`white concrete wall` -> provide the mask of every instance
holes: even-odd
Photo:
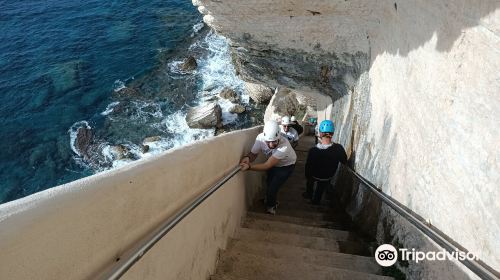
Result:
[[[159,156],[136,162],[122,168],[98,174],[21,199],[0,205],[0,279],[92,279],[132,245],[149,231],[214,183],[237,164],[242,154],[249,150],[259,130],[255,128],[224,135],[166,152]],[[214,269],[218,250],[224,247],[228,238],[238,226],[249,202],[261,184],[261,173],[239,173],[179,224],[148,253],[126,274],[124,279],[206,279]]]
[[[315,0],[311,1],[267,0],[224,1],[192,0],[204,15],[205,22],[229,38],[244,62],[239,66],[252,68],[242,74],[256,73],[261,69],[273,69],[268,63],[284,61],[283,56],[294,56],[288,61],[298,64],[285,67],[274,82],[265,79],[276,77],[273,73],[244,78],[305,91],[313,90],[310,84],[296,84],[302,78],[292,73],[304,65],[297,57],[303,57],[305,61],[325,56],[341,58],[332,62],[332,74],[339,65],[346,74],[342,80],[347,90],[334,98],[332,116],[337,127],[336,140],[354,153],[357,170],[392,196],[422,216],[466,248],[482,257],[485,262],[500,271],[500,133],[498,127],[500,118],[500,0],[404,1],[390,0]],[[437,276],[441,279],[454,279],[443,267],[427,268],[425,263],[420,265],[421,270],[429,269],[429,274],[414,274],[426,278]],[[392,233],[401,237],[404,245],[412,245],[414,230],[402,224]],[[366,66],[360,64],[360,60],[340,61],[350,57],[360,58],[359,53],[366,53]],[[317,69],[307,77],[313,79],[322,73],[319,66],[325,62],[319,58]],[[350,63],[362,72],[349,75]],[[459,267],[467,273],[468,269]]]

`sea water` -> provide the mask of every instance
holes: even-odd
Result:
[[[122,166],[132,161],[160,153],[171,148],[214,135],[214,129],[190,129],[184,119],[189,108],[207,102],[225,87],[233,88],[241,96],[241,103],[251,109],[249,101],[243,90],[243,82],[237,78],[231,60],[227,40],[205,27],[199,14],[189,1],[180,0],[120,1],[29,0],[25,1],[0,1],[0,203],[16,199],[105,170]],[[219,100],[223,113],[223,122],[226,127],[234,129],[248,127],[253,124],[248,114],[236,115],[228,112],[232,105],[229,101]],[[78,129],[83,127],[92,130],[92,144],[90,153],[84,156],[75,145]],[[193,73],[183,73],[177,66],[191,54],[197,59],[198,67]],[[136,89],[138,95],[125,98],[117,95],[125,87]],[[143,145],[146,137],[153,137],[154,141],[146,143],[150,149],[146,152]]]

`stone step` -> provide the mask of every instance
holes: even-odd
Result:
[[[295,234],[291,234],[276,232],[264,231],[255,229],[241,228],[237,232],[235,238],[236,239],[244,241],[251,241],[268,242],[277,244],[288,245],[293,244],[294,246],[320,250],[344,253],[366,256],[370,256],[371,254],[368,245],[362,242],[347,240],[338,240],[326,238],[306,236]]]
[[[247,242],[235,240],[231,240],[227,249],[229,251],[237,251],[264,257],[281,259],[290,262],[311,264],[345,269],[357,271],[374,274],[380,274],[381,270],[379,265],[375,262],[373,257],[358,256],[354,255],[333,252],[323,251],[305,248],[297,247],[289,245],[274,244],[265,242]]]
[[[244,228],[240,228],[237,232],[235,239],[247,241],[253,241],[268,242],[286,245],[293,244],[294,246],[308,248],[317,250],[321,250],[337,252],[357,255],[366,256],[371,256],[370,248],[367,244],[357,241],[349,241],[335,240],[327,238],[305,236],[301,235],[275,232],[268,232],[260,230]]]
[[[305,211],[301,209],[298,205],[292,206],[289,209],[286,205],[282,206],[280,200],[280,204],[276,212],[276,215],[282,215],[314,220],[317,221],[333,221],[331,217],[327,213],[323,213],[314,211]],[[261,203],[255,203],[255,205],[251,207],[250,211],[260,213],[266,213],[265,206]]]
[[[243,227],[247,228],[273,232],[278,232],[282,233],[302,235],[306,236],[319,237],[337,240],[359,240],[355,235],[347,231],[307,226],[300,225],[279,221],[272,221],[247,217],[243,223]]]
[[[300,178],[299,176],[295,177],[291,176],[280,189],[280,191],[292,190],[301,191],[305,191],[307,182],[304,178],[303,180],[303,174]]]
[[[282,209],[299,210],[306,212],[327,213],[331,212],[331,207],[330,207],[324,202],[320,205],[315,205],[310,202],[310,200],[307,200],[302,198],[302,200],[293,200],[287,199],[284,196],[284,200],[280,199],[278,209]]]
[[[285,260],[270,258],[239,252],[226,251],[221,259],[217,268],[216,274],[211,277],[211,279],[223,279],[272,280],[282,279],[293,280],[342,279],[356,280],[367,279],[391,279],[393,278],[378,275],[324,266],[310,264],[306,264],[298,262],[292,262]]]
[[[344,230],[348,228],[344,225],[335,221],[331,222],[332,221],[327,221],[307,219],[279,214],[280,215],[270,215],[266,213],[262,213],[250,211],[247,213],[247,217],[252,218],[264,220],[277,221],[296,224],[299,225],[315,227],[335,229]]]
[[[336,252],[340,252],[340,248],[338,240],[334,240],[326,238],[305,236],[296,234],[291,234],[258,230],[256,229],[240,228],[237,232],[235,239],[245,241],[250,241],[267,242],[277,244],[281,244],[285,245],[289,244],[293,244],[294,246],[319,250],[329,251]]]
[[[313,205],[310,198],[305,198],[302,196],[302,192],[298,192],[296,193],[283,191],[285,192],[279,192],[277,196],[278,201],[284,205],[288,203],[291,207],[295,204],[304,206],[311,209],[315,209],[319,211],[330,208],[332,205],[330,198],[325,195],[323,197],[321,200],[319,205]]]
[[[323,201],[321,205],[316,205],[312,204],[310,200],[304,199],[301,195],[300,198],[296,197],[292,197],[285,195],[278,194],[278,200],[279,204],[278,209],[283,209],[298,210],[306,212],[310,212],[325,213],[331,212],[331,208],[328,204],[327,200]],[[253,209],[260,208],[264,208],[264,201],[265,200],[261,199],[253,202]]]

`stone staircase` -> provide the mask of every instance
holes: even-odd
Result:
[[[312,205],[305,199],[301,195],[305,188],[304,168],[307,151],[314,143],[314,138],[304,136],[296,150],[298,159],[295,171],[282,188],[278,195],[279,205],[276,215],[266,214],[262,200],[255,202],[234,238],[230,240],[226,250],[222,251],[215,274],[210,277],[211,280],[227,280],[231,279],[250,280],[261,280],[284,279],[290,280],[345,279],[394,279],[380,275],[381,270],[370,253],[369,247],[365,241],[350,230],[350,220],[340,207],[335,207],[336,204],[323,198],[322,205]]]

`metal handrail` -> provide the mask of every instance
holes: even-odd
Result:
[[[413,214],[401,206],[401,203],[384,193],[383,191],[367,180],[354,170],[348,166],[344,165],[348,170],[374,193],[380,199],[422,232],[442,247],[449,252],[462,251],[469,252],[464,248],[460,248],[454,245],[439,233],[437,229],[434,229],[423,221],[419,219]],[[462,260],[458,259],[462,263],[474,273],[483,279],[499,280],[500,279],[492,270],[494,269],[486,267],[487,265],[482,262],[479,262],[475,260],[469,260],[465,258]]]
[[[238,165],[231,170],[230,173],[225,176],[214,185],[202,194],[195,198],[194,200],[179,211],[173,216],[165,221],[159,226],[146,238],[125,256],[118,258],[116,263],[107,271],[100,275],[97,279],[104,279],[113,280],[118,279],[122,276],[139,260],[163,237],[199,205],[209,197],[225,183],[241,170],[241,167]]]

